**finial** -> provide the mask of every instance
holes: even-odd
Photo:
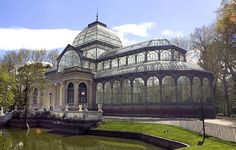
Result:
[[[98,20],[98,9],[97,7],[96,19],[97,22]]]

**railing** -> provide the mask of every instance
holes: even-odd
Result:
[[[89,121],[92,120],[90,121],[98,120],[102,120],[103,112],[101,111],[53,111],[50,113],[59,117],[72,118],[73,118],[81,120],[85,120]]]

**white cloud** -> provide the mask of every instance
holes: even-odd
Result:
[[[173,38],[176,37],[180,37],[184,36],[184,33],[181,31],[176,31],[168,30],[164,30],[161,34],[162,36],[167,37]]]
[[[32,49],[53,49],[65,47],[68,43],[71,44],[76,36],[80,31],[65,29],[37,29],[17,28],[0,28],[0,49],[6,49],[8,50],[25,48]]]
[[[148,31],[149,30],[155,28],[156,24],[152,22],[144,22],[146,23],[134,24],[125,24],[117,26],[116,26],[112,28],[115,32],[120,38],[122,42],[123,46],[131,45],[136,43],[139,42],[138,38],[145,38],[149,36]],[[131,35],[136,36],[135,40],[130,40],[129,36]]]
[[[147,23],[135,24],[125,24],[118,26],[113,27],[114,30],[119,33],[130,34],[142,37],[147,37],[148,35],[148,30],[151,29],[155,27],[155,23],[151,22],[145,22]]]
[[[127,37],[128,36],[123,33],[119,32],[115,33],[117,34],[121,41],[123,46],[131,45],[136,43],[140,41],[135,40],[131,40]]]

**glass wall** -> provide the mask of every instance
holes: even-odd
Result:
[[[110,67],[110,61],[108,60],[109,61],[104,61],[104,69],[109,69]]]
[[[118,67],[118,59],[113,59],[112,62],[112,68],[114,68]]]
[[[119,60],[119,67],[127,65],[126,64],[126,57],[124,56],[125,57],[121,57]]]
[[[203,88],[202,86],[203,92],[203,102],[211,102],[212,97],[211,96],[211,90],[210,81],[206,78],[204,78],[203,81]]]
[[[115,104],[120,104],[121,102],[121,86],[120,81],[114,81],[113,84],[113,92],[112,103]]]
[[[145,102],[145,87],[144,82],[142,78],[136,78],[133,82],[133,103],[137,104],[141,104]]]
[[[97,71],[99,71],[103,70],[103,62],[99,62],[97,65]]]
[[[96,103],[98,104],[102,104],[103,102],[103,85],[100,83],[98,83],[96,89]]]
[[[104,104],[111,104],[111,97],[112,99],[111,90],[111,86],[110,82],[106,82],[104,85]]]
[[[193,92],[192,96],[193,94],[193,102],[198,103],[201,101],[201,82],[199,78],[198,77],[194,77],[193,79],[193,83],[192,88]]]
[[[160,90],[159,79],[156,77],[150,77],[149,79],[148,77],[147,84],[147,95],[146,99],[148,103],[159,103],[160,101]]]
[[[171,53],[170,51],[166,50],[165,50],[161,52],[160,60],[172,60]]]
[[[122,104],[127,104],[131,103],[131,85],[130,80],[126,79],[122,82]]]
[[[144,53],[139,53],[137,56],[137,63],[144,62],[145,61],[145,57]]]
[[[59,64],[58,72],[59,70],[59,72],[64,70],[64,69],[77,66],[81,66],[81,62],[80,57],[76,51],[72,50],[68,50],[68,51],[64,53],[64,54],[61,58]]]
[[[175,101],[175,84],[174,79],[170,76],[165,76],[162,80],[162,103],[174,103]]]
[[[177,82],[177,86],[178,92],[177,90],[178,100],[180,102],[191,102],[190,83],[190,82],[189,78],[185,76],[182,76],[178,78]]]
[[[148,52],[147,57],[148,62],[149,61],[158,60],[158,52],[156,51],[152,51]]]
[[[135,64],[135,56],[134,55],[130,55],[129,57],[128,55],[128,65],[133,64]]]
[[[174,53],[174,59],[175,61],[179,61],[179,54],[176,50]]]

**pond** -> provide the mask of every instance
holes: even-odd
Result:
[[[99,136],[81,135],[62,134],[50,132],[46,130],[37,128],[39,129],[31,129],[27,134],[27,130],[11,129],[0,129],[0,149],[3,150],[162,150],[164,149],[140,141],[127,139],[115,138]]]

